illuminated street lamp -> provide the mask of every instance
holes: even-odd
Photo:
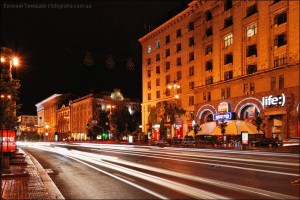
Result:
[[[114,105],[107,105],[107,107],[110,111],[109,118],[109,122],[110,132],[112,129],[111,118],[112,112],[112,108],[116,108],[115,107]]]
[[[47,124],[45,125],[46,131],[45,136],[47,136],[47,139],[45,140],[48,140],[48,136],[49,132],[48,134],[49,125]]]
[[[19,66],[20,62],[19,58],[15,56],[12,50],[4,47],[2,47],[1,50],[1,65],[8,63],[9,63],[9,78],[11,81],[12,77],[12,67],[15,66],[15,67]]]

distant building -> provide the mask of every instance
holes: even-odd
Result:
[[[235,113],[237,119],[253,122],[258,114],[262,119],[261,129],[265,132],[266,137],[278,136],[284,139],[288,137],[299,136],[299,57],[299,1],[235,1],[231,0],[217,1],[203,1],[193,0],[186,9],[138,40],[142,46],[142,76],[143,82],[142,121],[143,131],[158,129],[156,124],[149,123],[149,115],[151,107],[160,106],[162,101],[174,101],[178,107],[182,107],[187,111],[186,115],[177,118],[176,131],[170,125],[166,123],[167,134],[169,138],[174,136],[183,137],[193,128],[193,123],[201,124],[214,120],[214,116],[221,112]],[[181,88],[168,89],[176,83]],[[220,107],[227,105],[225,111]],[[179,95],[179,99],[175,99],[175,95]]]
[[[29,139],[33,139],[37,136],[37,132],[38,128],[37,129],[38,124],[38,120],[37,116],[31,115],[20,115],[22,116],[18,116],[19,127],[17,133],[18,138],[22,140]]]

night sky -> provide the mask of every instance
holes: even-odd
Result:
[[[140,0],[130,1],[111,1],[71,1],[64,3],[60,1],[18,1],[14,4],[9,1],[1,3],[1,45],[12,49],[18,53],[22,59],[20,68],[13,71],[13,77],[21,80],[20,97],[21,109],[18,114],[36,114],[35,104],[55,93],[65,93],[70,92],[79,96],[83,96],[93,92],[107,91],[112,92],[113,88],[119,88],[125,97],[139,99],[141,100],[142,92],[142,77],[141,46],[137,40],[143,36],[149,31],[149,25],[151,30],[171,17],[175,16],[180,10],[184,9],[189,1],[185,0],[151,1]],[[106,63],[109,58],[115,63],[114,68],[111,62]],[[127,63],[130,58],[132,62],[129,69]],[[73,8],[77,5],[85,8]]]

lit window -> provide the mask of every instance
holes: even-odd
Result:
[[[148,54],[151,53],[151,45],[149,45],[147,49],[147,52]]]
[[[156,49],[160,49],[160,41],[158,41],[160,40],[156,41]]]
[[[251,37],[257,34],[257,23],[255,23],[247,27],[247,37]]]
[[[225,47],[229,46],[233,44],[233,34],[228,34],[230,35],[225,36],[224,40],[225,44]]]

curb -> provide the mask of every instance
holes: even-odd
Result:
[[[65,199],[64,197],[59,190],[55,184],[49,176],[45,170],[37,160],[30,154],[24,150],[22,148],[22,151],[26,153],[28,155],[35,166],[40,176],[51,199]]]

